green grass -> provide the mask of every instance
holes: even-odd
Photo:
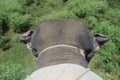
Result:
[[[35,58],[31,55],[30,54],[24,45],[23,45],[19,43],[14,43],[10,49],[5,52],[0,53],[1,57],[0,55],[0,80],[20,80],[24,78],[30,73],[31,73],[34,67],[33,67],[35,63]]]
[[[8,32],[6,35],[6,36],[11,35],[11,41],[10,39],[11,48],[8,50],[7,50],[4,52],[0,50],[0,80],[20,80],[24,79],[27,75],[31,73],[34,67],[35,63],[35,58],[30,53],[24,44],[20,43],[18,39],[19,39],[20,34],[15,34],[12,32]]]

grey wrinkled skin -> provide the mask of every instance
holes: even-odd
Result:
[[[32,36],[31,42],[34,48],[38,49],[39,50],[38,53],[40,53],[40,51],[50,46],[59,44],[63,44],[72,45],[80,48],[86,51],[91,51],[93,47],[93,41],[94,41],[93,37],[88,29],[78,20],[74,20],[70,19],[71,20],[49,20],[45,22],[44,21],[41,25],[40,24],[34,32]]]
[[[93,37],[88,29],[78,20],[75,20],[72,19],[68,20],[49,20],[39,25],[32,35],[31,42],[33,46],[37,51],[35,52],[39,54],[41,51],[42,50],[48,47],[53,45],[64,44],[75,46],[86,51],[85,54],[85,55],[91,51],[92,51],[93,47],[94,40]],[[39,60],[38,63],[39,65]],[[47,54],[46,52],[45,54]]]

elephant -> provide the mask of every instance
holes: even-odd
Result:
[[[37,60],[34,72],[28,77],[34,77],[35,79],[36,80],[42,80],[40,79],[47,80],[56,80],[57,77],[55,76],[59,76],[62,70],[64,75],[64,69],[66,69],[65,66],[68,66],[68,70],[72,70],[74,69],[76,70],[72,72],[65,72],[65,75],[60,77],[60,80],[101,80],[103,79],[93,72],[88,68],[88,64],[92,58],[102,45],[108,41],[109,41],[109,37],[106,35],[100,34],[98,33],[94,35],[92,35],[90,31],[80,20],[73,19],[59,20],[61,19],[57,19],[53,20],[48,20],[42,23],[38,26],[34,32],[30,31],[29,31],[22,36],[20,37],[20,41],[24,42],[25,41],[27,42],[25,43],[30,51],[31,51],[33,55],[37,57]],[[68,73],[75,73],[77,77],[75,77],[75,75],[70,78],[68,76],[72,75]],[[49,70],[55,72],[53,75],[51,71],[51,75],[47,70]],[[36,76],[40,71],[40,77]],[[58,70],[58,75],[56,70],[56,68],[60,68]],[[46,77],[42,77],[44,73],[46,75]],[[29,38],[23,38],[24,35]],[[82,75],[86,76],[86,77],[81,78]],[[48,77],[49,75],[49,79],[46,79],[47,75]],[[46,69],[45,72],[44,71],[44,69]],[[52,76],[54,77],[50,77],[50,75]],[[91,78],[88,79],[88,77],[89,77]],[[54,78],[54,79],[51,78],[55,77]],[[74,68],[77,67],[76,69]],[[25,79],[28,80],[30,79]],[[88,76],[87,78],[87,74]],[[78,68],[80,69],[77,69]],[[82,73],[79,73],[80,72]],[[77,74],[78,73],[80,74]],[[68,74],[70,75],[67,75]]]

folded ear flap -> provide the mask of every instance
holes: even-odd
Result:
[[[105,35],[101,34],[96,34],[95,33],[94,38],[93,48],[90,53],[85,56],[87,61],[90,62],[90,61],[96,52],[99,50],[100,46],[101,46],[108,41],[109,41],[109,37]]]
[[[101,46],[108,41],[109,41],[109,37],[107,35],[99,34],[95,34],[94,37],[98,44]]]
[[[28,31],[22,35],[22,36],[18,39],[25,44],[29,43],[31,39],[31,34],[32,36],[33,31]]]
[[[33,33],[33,31],[28,31],[28,36],[31,36]]]

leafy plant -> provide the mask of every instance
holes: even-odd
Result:
[[[5,51],[6,49],[10,48],[10,44],[7,42],[10,41],[6,38],[0,35],[0,48]]]
[[[23,5],[30,6],[33,2],[34,4],[34,0],[18,0],[18,2],[19,2]]]
[[[54,11],[51,15],[43,16],[39,19],[38,18],[36,22],[39,23],[40,23],[46,20],[53,19],[66,19],[77,18],[76,15],[72,14],[74,13],[69,11],[65,10],[67,11],[55,12]]]
[[[44,2],[46,2],[46,0],[35,0],[36,5],[43,5]]]
[[[120,0],[106,0],[109,6],[110,7],[114,8],[119,7],[120,9],[119,3],[120,5]]]
[[[7,61],[9,62],[2,63],[0,66],[0,80],[20,80],[25,78],[25,74],[26,76],[31,70],[29,66],[25,67],[24,65],[16,63],[11,63],[11,61]]]
[[[109,9],[106,13],[106,18],[114,25],[119,26],[120,24],[120,14],[119,16],[120,12],[120,9],[119,8],[115,8],[113,9]]]
[[[0,0],[0,7],[1,11],[7,14],[14,12],[23,12],[24,11],[22,7],[18,2],[17,0]],[[8,7],[8,5],[9,5],[9,6]]]
[[[29,20],[30,22],[30,15],[27,14],[23,15],[22,15],[18,13],[14,13],[10,15],[9,18],[9,24],[12,29],[16,32],[18,32],[18,33],[27,31],[29,29],[30,25]]]
[[[1,11],[0,14],[0,35],[3,35],[9,28],[8,23],[8,19],[7,14]]]
[[[55,0],[49,0],[48,3],[50,6],[55,8],[58,4],[57,3]]]
[[[92,16],[87,16],[83,19],[80,19],[84,22],[85,26],[86,24],[88,28],[92,30],[94,28],[98,25],[98,21],[96,17]]]
[[[97,0],[98,1],[94,0],[79,0],[73,1],[75,0],[69,0],[68,2],[67,9],[70,10],[75,14],[76,14],[76,16],[80,17],[78,18],[83,18],[87,16],[87,15],[91,15],[92,17],[92,15],[96,16],[96,14],[101,13],[102,15],[105,11],[107,7],[107,3],[105,1],[101,1]]]

